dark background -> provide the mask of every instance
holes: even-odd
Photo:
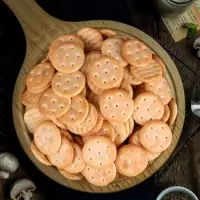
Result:
[[[97,199],[125,199],[150,200],[155,198],[157,192],[156,188],[155,177],[153,177],[136,187],[119,193],[103,195],[96,195],[77,192],[63,187],[52,181],[39,172],[25,155],[21,148],[15,133],[12,120],[12,93],[15,81],[19,70],[22,64],[24,58],[26,47],[25,37],[20,25],[14,15],[4,3],[0,0],[0,151],[9,151],[15,154],[19,158],[20,164],[20,169],[8,180],[4,183],[4,188],[5,200],[9,195],[9,190],[13,181],[21,177],[28,177],[34,181],[38,189],[34,198],[32,199],[57,199],[66,198]],[[84,1],[62,0],[37,0],[43,9],[55,17],[68,21],[78,21],[100,19],[114,20],[129,24],[144,29],[148,33],[148,27],[140,27],[138,21],[137,12],[143,12],[146,17],[153,15],[158,16],[155,10],[152,8],[151,1],[118,0]]]

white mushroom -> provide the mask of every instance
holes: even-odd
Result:
[[[19,166],[19,162],[17,158],[12,154],[7,152],[2,152],[4,153],[0,153],[0,170],[2,170],[6,172],[12,173],[16,171],[17,170]]]
[[[36,188],[35,184],[30,180],[25,178],[21,179],[20,179],[16,181],[13,185],[11,189],[10,194],[11,199],[16,200],[29,200],[31,199]]]
[[[10,175],[9,172],[3,171],[4,170],[0,171],[0,179],[8,179]]]
[[[193,46],[193,47],[196,51],[198,59],[199,57],[200,59],[200,37],[199,37],[194,41]]]

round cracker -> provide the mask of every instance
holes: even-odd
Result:
[[[119,173],[129,177],[133,177],[136,176],[141,173],[145,170],[148,164],[147,156],[145,151],[140,147],[136,145],[132,144],[128,144],[121,147],[118,151],[118,153],[117,158],[115,162],[117,170]]]
[[[123,57],[126,61],[132,65],[139,67],[143,67],[147,65],[151,62],[152,58],[152,54],[148,47],[142,42],[136,39],[126,40],[122,45],[121,52]]]
[[[83,49],[84,49],[84,45],[82,40],[78,37],[75,35],[69,34],[65,34],[67,35],[62,35],[56,38],[53,42],[50,47],[50,49],[55,49],[59,44],[67,42],[74,43],[78,45]]]
[[[64,97],[73,97],[77,95],[82,91],[85,86],[85,76],[79,71],[74,72],[69,74],[63,74],[59,72],[57,72],[54,76],[52,80],[52,88],[55,93],[59,96]]]
[[[132,97],[133,99],[133,90],[130,84],[127,80],[122,80],[120,87],[120,89],[122,89],[126,91],[127,93],[128,91],[128,93],[131,99]]]
[[[119,66],[117,61],[113,58],[108,56],[102,56],[98,58],[91,63],[91,69],[89,72],[89,77],[90,77],[92,82],[98,87],[102,89],[109,89],[115,87],[116,87],[121,83],[123,76],[123,68]]]
[[[78,144],[74,143],[71,145],[73,145],[74,151],[74,156],[72,164],[71,164],[64,168],[65,171],[72,174],[76,174],[80,172],[84,169],[85,165],[85,163],[82,157],[82,150],[80,146]]]
[[[100,88],[94,84],[89,76],[87,78],[87,82],[89,87],[92,91],[94,93],[97,95],[101,95],[105,90],[101,88]]]
[[[47,156],[51,164],[55,166],[60,169],[64,169],[67,166],[71,164],[72,164],[74,156],[74,150],[72,144],[67,138],[68,137],[62,136],[62,140],[61,145],[58,151],[54,154],[49,155]]]
[[[38,150],[42,153],[46,155],[48,155],[55,154],[59,149],[61,145],[61,135],[59,130],[56,126],[56,125],[49,121],[45,121],[41,123],[40,123],[36,129],[34,133],[34,142]]]
[[[160,76],[160,78],[150,82],[146,83],[145,84],[145,91],[148,91],[153,93],[160,97],[164,105],[166,105],[170,102],[172,98],[172,94],[171,91],[170,86],[167,80],[162,76],[161,78]]]
[[[91,68],[90,65],[92,62],[93,61],[100,57],[101,55],[102,54],[98,51],[93,51],[91,52],[86,55],[84,63],[80,70],[81,70],[82,73],[86,76],[87,76],[90,69]]]
[[[30,133],[34,133],[35,130],[38,125],[42,122],[46,120],[47,120],[47,118],[43,116],[40,112],[38,108],[30,108],[32,109],[28,109],[24,114],[24,121],[28,130]]]
[[[99,31],[92,28],[84,28],[80,29],[77,33],[77,36],[81,38],[83,42],[85,47],[85,51],[87,52],[94,51],[100,51],[103,40],[103,38],[100,32]]]
[[[88,114],[86,118],[82,123],[75,125],[69,125],[68,128],[71,132],[79,135],[83,135],[87,133],[93,129],[97,122],[98,116],[97,110],[94,105],[93,106],[90,102],[89,106],[89,110]]]
[[[50,166],[51,165],[46,156],[39,151],[35,145],[33,141],[32,140],[30,148],[32,152],[39,162],[40,161],[42,164]]]
[[[49,52],[49,58],[54,68],[58,71],[62,73],[72,73],[80,69],[84,63],[85,55],[82,48],[78,45],[79,44],[65,42],[60,44],[54,48],[53,49],[51,48]]]
[[[88,165],[87,164],[82,173],[84,176],[88,181],[90,183],[97,186],[105,186],[112,182],[115,179],[116,175],[116,167],[114,163],[109,166],[101,169],[99,169],[95,168]]]
[[[124,74],[123,78],[127,81],[132,85],[138,85],[142,84],[142,81],[137,79],[134,75],[135,74],[131,74],[130,70],[130,66],[128,66],[124,68]]]
[[[159,64],[161,67],[163,76],[166,76],[166,67],[164,63],[161,59],[161,57],[160,59],[157,55],[153,54],[152,57],[152,59],[156,61],[158,64],[159,62]]]
[[[45,90],[48,85],[49,87],[49,85],[51,81],[55,71],[51,63],[45,62],[47,63],[42,63],[37,65],[30,70],[26,77],[26,82],[27,88],[30,92],[35,93],[40,93]]]
[[[41,95],[38,106],[41,113],[45,116],[49,118],[58,118],[65,114],[68,110],[70,106],[71,102],[71,98],[67,97],[64,98],[64,97],[57,96],[53,91],[52,88],[49,88]]]
[[[114,37],[110,38],[109,38],[103,41],[101,48],[102,55],[106,55],[112,57],[118,61],[119,66],[124,67],[128,65],[128,64],[123,58],[121,55],[121,46],[124,41],[120,38]]]
[[[38,105],[39,99],[42,93],[35,94],[30,92],[30,91],[26,89],[23,93],[21,97],[21,101],[23,105],[30,107],[38,107]]]
[[[82,151],[83,158],[86,163],[91,166],[97,168],[104,168],[109,166],[115,161],[117,153],[116,147],[114,143],[108,138],[104,136],[92,136],[84,145]]]
[[[130,68],[131,74],[133,74],[136,78],[137,79],[143,82],[150,82],[154,81],[162,76],[162,71],[160,66],[156,61],[152,60],[151,61],[148,65],[147,65],[144,67],[139,67],[131,66]]]
[[[106,39],[117,35],[117,33],[110,29],[103,29],[99,30],[105,40]]]
[[[66,178],[72,180],[76,180],[77,181],[78,180],[82,180],[83,179],[83,175],[81,173],[73,174],[67,172],[63,170],[58,169],[58,170],[60,173],[62,175]]]
[[[141,128],[141,129],[139,133],[140,142],[143,147],[148,151],[157,153],[161,152],[165,150],[170,146],[172,139],[172,133],[168,125],[165,123],[161,121],[157,120],[153,120],[148,122]]]
[[[43,93],[43,92],[51,86],[50,82],[49,85],[48,83],[45,87],[32,91],[34,90],[29,91],[35,94]],[[28,87],[27,89],[29,90]]]
[[[174,99],[172,98],[169,104],[167,105],[169,105],[170,113],[169,120],[166,122],[170,125],[173,125],[176,119],[178,112],[178,108],[176,103]]]
[[[73,142],[74,141],[72,136],[70,132],[66,130],[60,129],[59,128],[61,135],[62,135],[66,137],[67,137],[67,139],[71,142]]]
[[[170,116],[170,110],[168,105],[165,105],[164,108],[164,114],[162,118],[160,119],[164,122],[167,122]]]
[[[135,122],[141,125],[142,125],[147,122],[147,121],[156,119],[160,119],[163,117],[164,111],[164,106],[160,98],[156,95],[150,92],[144,92],[136,97],[134,101],[135,106],[134,108],[133,115],[132,115]]]
[[[161,153],[158,153],[146,151],[148,161],[151,161],[159,157]]]
[[[124,123],[111,123],[114,129],[115,133],[115,138],[114,142],[117,147],[121,145],[127,138],[127,135]]]
[[[128,120],[124,122],[124,126],[126,131],[126,139],[129,135],[129,120]]]
[[[71,103],[71,104],[68,111],[60,118],[59,118],[62,122],[68,126],[78,125],[79,124],[83,122],[86,118],[88,114],[89,110],[89,104],[87,100],[83,95],[80,94],[72,98]]]
[[[67,130],[68,129],[66,125],[62,123],[59,119],[55,118],[53,118],[51,119],[54,124],[58,127],[62,129]]]
[[[100,108],[101,112],[106,119],[111,122],[124,122],[128,120],[131,116],[133,112],[134,107],[134,103],[127,92],[121,89],[112,89],[105,91],[101,97],[100,102]]]

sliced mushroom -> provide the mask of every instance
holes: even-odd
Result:
[[[193,46],[194,50],[195,49],[197,57],[200,58],[200,37],[199,37],[194,41]]]
[[[19,166],[19,162],[17,158],[12,154],[7,152],[2,152],[4,153],[0,153],[0,169],[7,172],[11,173],[16,171],[17,170]]]
[[[21,179],[20,179],[16,181],[13,185],[11,189],[10,194],[11,199],[16,200],[29,200],[31,199],[36,188],[35,184],[30,180],[25,178]]]
[[[0,173],[0,179],[8,179],[10,175],[9,172],[8,172],[1,170]]]

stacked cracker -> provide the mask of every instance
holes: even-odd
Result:
[[[91,28],[85,28],[78,31],[76,35],[65,35],[55,39],[50,47],[48,55],[42,62],[31,69],[26,78],[26,89],[22,95],[21,101],[26,106],[24,120],[29,132],[33,134],[31,149],[36,158],[43,164],[55,166],[62,175],[69,179],[79,180],[84,177],[92,184],[99,186],[105,186],[114,180],[117,172],[125,176],[134,177],[141,173],[146,169],[148,162],[158,157],[162,152],[168,148],[172,140],[172,133],[168,125],[172,125],[176,119],[177,111],[176,103],[172,98],[171,89],[165,76],[166,72],[165,65],[159,57],[153,54],[147,45],[135,38],[128,39],[108,29],[98,30]]]

